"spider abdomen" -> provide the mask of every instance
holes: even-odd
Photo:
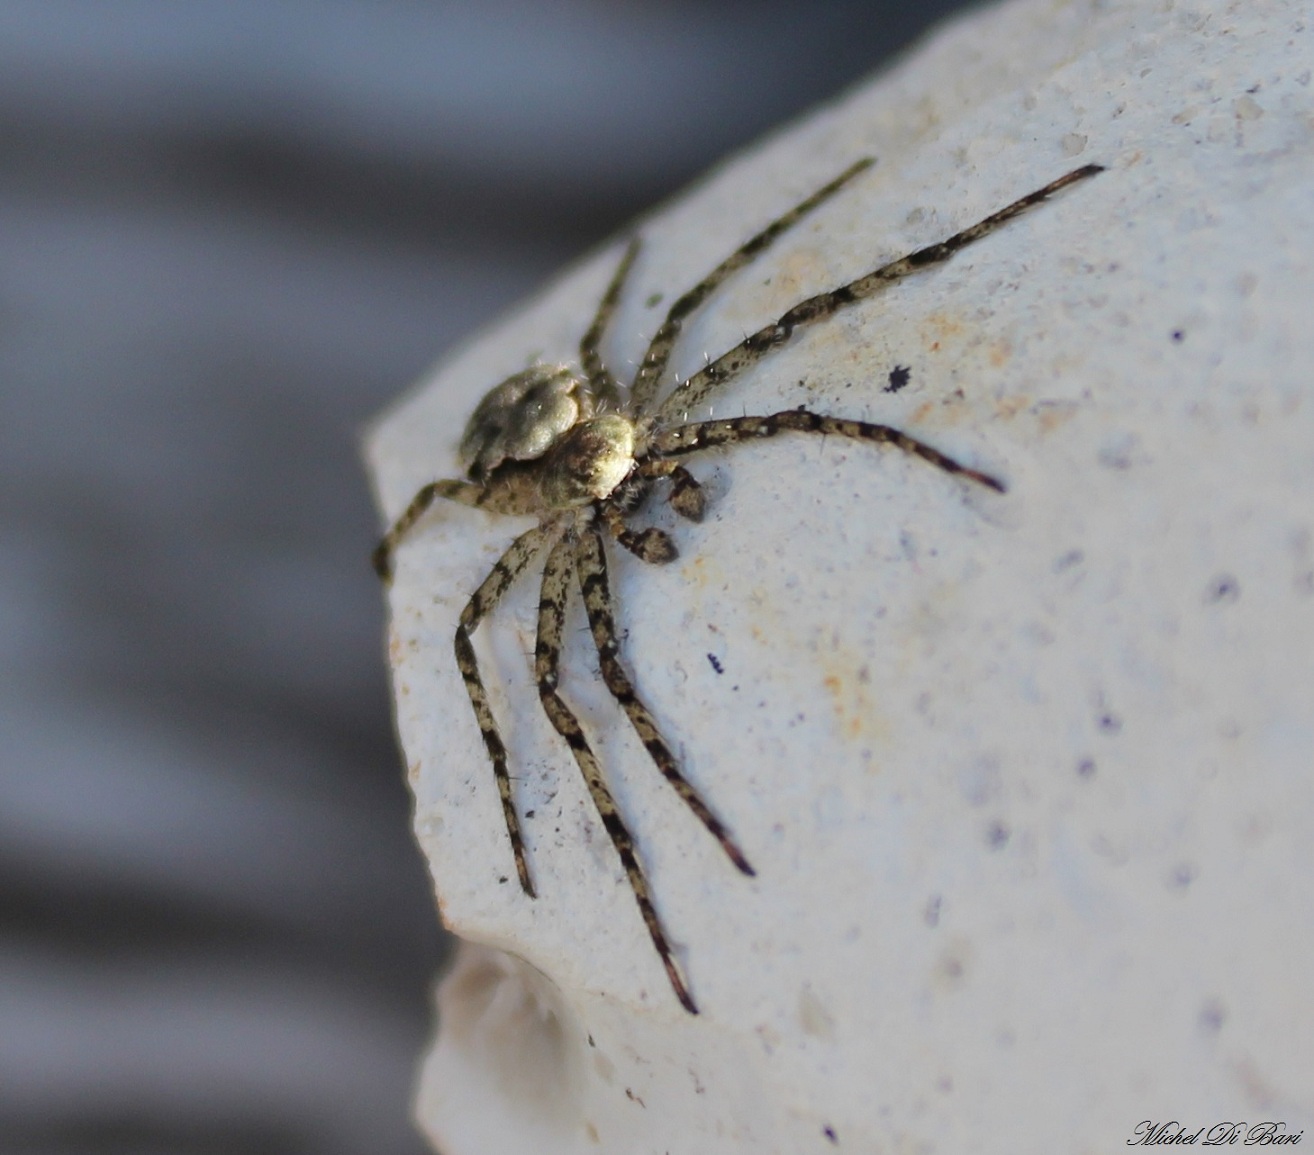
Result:
[[[541,458],[553,443],[578,422],[593,415],[593,401],[586,384],[569,365],[540,363],[503,381],[484,397],[466,425],[459,452],[472,480],[483,481],[505,462],[526,462]]]

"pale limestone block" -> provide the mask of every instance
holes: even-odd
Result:
[[[571,619],[564,679],[612,778],[703,1013],[690,1017],[675,1001],[568,751],[543,718],[530,674],[537,590],[527,578],[479,634],[478,649],[509,748],[539,899],[519,890],[493,779],[451,651],[461,604],[524,523],[450,506],[431,513],[401,550],[389,604],[398,725],[444,922],[469,945],[441,990],[439,1036],[421,1077],[419,1119],[448,1155],[533,1152],[1104,1152],[1122,1148],[1142,1121],[1277,1120],[1314,1131],[1314,22],[1305,3],[1016,2],[961,18],[868,85],[736,159],[638,227],[646,243],[604,352],[630,371],[667,304],[755,230],[864,154],[879,164],[725,287],[690,326],[672,367],[683,376],[798,300],[950,233],[1084,162],[1109,167],[955,258],[800,336],[693,415],[763,413],[795,406],[894,424],[1009,482],[1003,497],[969,486],[894,451],[797,436],[690,459],[712,502],[701,526],[656,505],[641,519],[674,534],[682,557],[663,568],[617,553],[612,565],[628,667],[693,779],[741,840],[759,874],[742,878],[659,777],[601,684],[580,612]],[[388,517],[427,479],[454,475],[461,426],[485,391],[535,358],[569,359],[621,252],[619,239],[453,358],[379,421],[368,450]],[[911,370],[905,389],[885,391],[896,365]]]

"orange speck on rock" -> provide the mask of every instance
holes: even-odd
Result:
[[[1079,406],[1072,402],[1052,403],[1046,403],[1042,402],[1033,407],[1032,411],[1042,432],[1048,433],[1070,421],[1079,412]]]
[[[866,707],[865,697],[861,689],[855,686],[852,692],[846,693],[845,681],[837,674],[832,673],[823,677],[823,685],[834,700],[834,710],[842,733],[848,737],[855,738],[861,734],[864,726]]]
[[[1002,398],[997,402],[995,407],[997,416],[1006,419],[1011,419],[1030,405],[1030,398],[1020,395],[1015,395]]]
[[[924,324],[924,340],[929,351],[938,352],[945,342],[960,339],[965,328],[959,320],[942,313],[929,315]]]

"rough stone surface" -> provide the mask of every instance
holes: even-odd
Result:
[[[862,154],[879,165],[728,286],[691,326],[673,367],[683,375],[799,299],[963,226],[1083,162],[1110,168],[954,259],[801,337],[712,402],[718,414],[798,406],[896,424],[1009,481],[1007,496],[979,493],[897,453],[797,436],[694,460],[712,503],[702,526],[653,510],[683,555],[664,569],[617,556],[613,566],[629,668],[694,780],[732,826],[760,871],[743,879],[663,783],[601,687],[580,614],[572,619],[564,685],[600,747],[704,1013],[692,1018],[676,1004],[567,750],[542,717],[528,672],[537,592],[530,580],[515,589],[478,643],[511,756],[540,898],[519,892],[490,769],[451,652],[460,605],[522,524],[451,506],[431,514],[401,551],[390,603],[398,724],[444,921],[470,944],[440,992],[441,1028],[420,1083],[419,1117],[446,1152],[1114,1151],[1147,1119],[1201,1127],[1229,1119],[1314,1127],[1314,256],[1314,24],[1304,3],[1019,2],[959,20],[868,86],[731,163],[639,227],[646,245],[605,352],[615,366],[633,364],[667,303],[741,240]],[[621,243],[587,260],[505,325],[479,338],[382,419],[369,442],[382,505],[389,518],[432,476],[452,476],[463,421],[490,386],[537,358],[569,358],[618,257]],[[906,387],[887,392],[896,365],[910,370]]]

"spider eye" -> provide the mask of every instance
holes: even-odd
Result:
[[[505,461],[528,461],[540,458],[559,437],[592,411],[591,397],[586,386],[569,366],[539,364],[502,382],[485,396],[469,419],[460,445],[460,455],[472,478],[480,481]]]

